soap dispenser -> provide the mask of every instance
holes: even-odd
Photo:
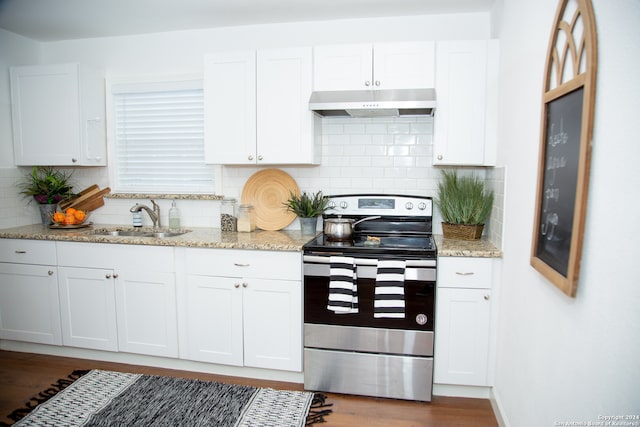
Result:
[[[176,205],[176,201],[174,200],[173,199],[172,205],[169,211],[169,229],[176,229],[180,228],[180,214],[179,210]]]

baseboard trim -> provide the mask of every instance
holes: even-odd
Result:
[[[161,357],[118,352],[113,352],[52,345],[30,343],[6,340],[0,340],[0,350],[21,352],[93,360],[179,370],[255,379],[289,382],[303,384],[304,377],[302,372],[283,371],[246,367],[239,367]]]
[[[435,395],[453,397],[478,398],[489,399],[491,388],[482,386],[466,386],[460,385],[438,384],[434,384],[433,389],[433,394]]]
[[[499,396],[499,394],[494,386],[491,391],[490,400],[493,411],[499,426],[500,427],[512,427],[508,420]]]

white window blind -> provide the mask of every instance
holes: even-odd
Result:
[[[204,163],[204,127],[203,94],[201,82],[196,83],[190,82],[168,83],[158,83],[130,84],[113,86],[114,144],[117,190],[121,192],[140,193],[213,193],[215,189],[215,167]]]

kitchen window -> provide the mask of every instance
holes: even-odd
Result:
[[[116,191],[122,193],[181,194],[214,194],[216,189],[216,167],[204,163],[204,120],[202,80],[186,80],[177,82],[113,83],[109,84],[111,96],[109,145],[111,162],[110,175]]]

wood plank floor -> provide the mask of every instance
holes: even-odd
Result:
[[[444,427],[455,426],[494,427],[498,426],[489,401],[484,399],[467,399],[435,396],[431,403],[342,395],[328,393],[327,401],[333,404],[333,413],[326,418],[326,423],[320,425],[330,427],[351,427],[356,426],[379,427]],[[191,378],[280,389],[302,390],[301,384],[257,380],[200,373],[97,361],[4,351],[0,351],[0,421],[10,422],[6,417],[12,410],[23,406],[28,399],[76,369],[102,369],[116,371]]]

